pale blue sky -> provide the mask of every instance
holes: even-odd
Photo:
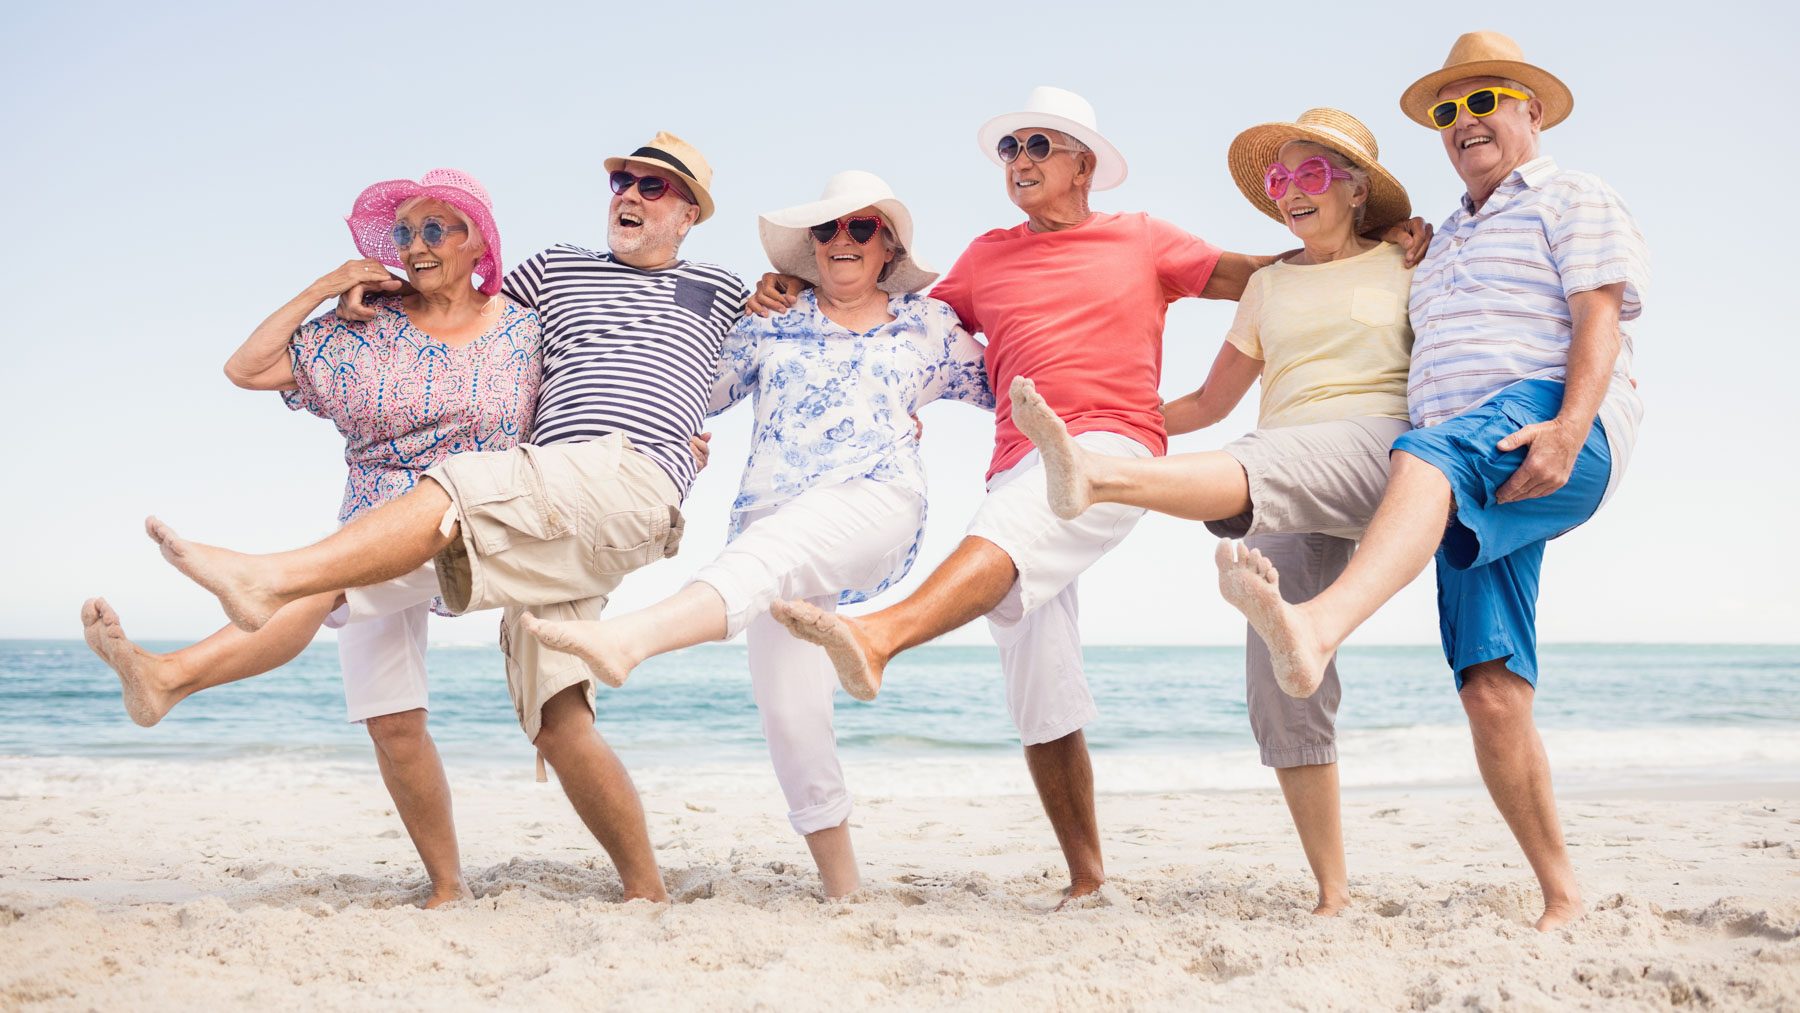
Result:
[[[5,428],[17,438],[0,517],[13,545],[0,588],[0,637],[75,636],[81,599],[105,593],[136,635],[195,636],[218,625],[217,605],[160,563],[138,522],[154,511],[191,536],[249,549],[277,548],[330,531],[342,483],[341,442],[328,424],[227,384],[221,362],[265,313],[354,252],[341,217],[364,184],[449,164],[479,175],[494,195],[508,263],[557,241],[604,244],[602,161],[667,128],[697,144],[715,165],[718,213],[683,250],[753,278],[765,269],[753,215],[814,198],[829,173],[854,166],[882,174],[914,210],[921,254],[943,267],[980,231],[1020,220],[972,138],[984,118],[1017,107],[1036,83],[1083,92],[1132,166],[1127,184],[1096,199],[1101,210],[1148,210],[1230,249],[1272,253],[1294,244],[1235,191],[1225,167],[1226,145],[1243,127],[1331,104],[1365,119],[1424,217],[1440,222],[1462,191],[1434,134],[1403,119],[1396,101],[1405,84],[1438,66],[1459,32],[1497,27],[1574,89],[1575,115],[1545,136],[1545,152],[1607,178],[1631,205],[1651,246],[1654,278],[1635,332],[1647,420],[1624,490],[1591,525],[1551,547],[1540,616],[1545,640],[1793,641],[1800,638],[1793,431],[1799,332],[1787,303],[1791,188],[1800,152],[1783,106],[1800,84],[1788,47],[1800,22],[1787,3],[1686,5],[1680,19],[1651,16],[1647,5],[1244,4],[1213,10],[1127,3],[963,4],[880,5],[571,4],[564,7],[313,3],[280,13],[236,5],[39,5],[8,12],[8,58],[0,69],[1,176],[12,238],[0,261],[18,296],[7,318]],[[1213,590],[1210,537],[1197,526],[1154,517],[1083,579],[1083,621],[1090,643],[1236,643],[1242,626]],[[925,411],[932,522],[915,581],[955,543],[977,501],[992,428],[986,417],[954,404]],[[614,602],[628,608],[671,590],[720,546],[750,423],[742,410],[717,421],[716,458],[689,501],[690,536],[681,556],[631,578]],[[1185,302],[1168,315],[1164,392],[1178,394],[1199,382],[1230,320],[1232,304]],[[1433,642],[1436,629],[1429,572],[1361,633],[1362,642]],[[1254,424],[1250,401],[1220,428],[1176,440],[1176,450],[1215,448]],[[440,626],[440,638],[490,640],[491,616]]]

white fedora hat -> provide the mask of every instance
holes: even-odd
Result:
[[[1002,164],[996,151],[1000,138],[1021,129],[1037,127],[1058,130],[1080,141],[1092,150],[1096,158],[1092,189],[1098,191],[1112,189],[1124,182],[1128,172],[1126,161],[1116,148],[1100,133],[1092,105],[1078,94],[1056,87],[1038,86],[1033,89],[1022,111],[1003,114],[987,121],[978,132],[978,142],[984,154],[996,164]]]
[[[816,285],[820,279],[809,229],[866,207],[875,207],[902,247],[878,288],[893,294],[914,292],[934,282],[939,274],[928,267],[913,253],[913,220],[908,210],[883,179],[867,171],[847,170],[830,177],[819,200],[759,215],[759,236],[772,265],[778,272],[800,277]]]

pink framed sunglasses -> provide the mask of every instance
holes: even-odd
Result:
[[[1265,190],[1270,200],[1280,200],[1286,193],[1291,180],[1302,193],[1315,196],[1322,194],[1337,180],[1350,180],[1354,178],[1350,173],[1333,165],[1324,156],[1314,156],[1304,160],[1295,168],[1291,170],[1279,162],[1269,165],[1265,175]]]

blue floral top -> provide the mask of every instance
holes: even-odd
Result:
[[[741,533],[745,513],[778,505],[813,487],[860,479],[902,483],[924,500],[926,487],[912,416],[923,405],[944,397],[992,410],[996,402],[984,365],[985,348],[962,328],[955,313],[943,302],[916,294],[891,295],[888,308],[894,319],[859,335],[833,322],[820,311],[814,293],[808,289],[790,311],[775,317],[746,316],[725,339],[708,415],[718,415],[747,396],[753,396],[755,419],[749,458],[732,512],[730,538]],[[843,605],[864,601],[906,576],[916,558],[925,520],[921,509],[920,527],[902,564],[874,587],[845,589],[838,599]]]

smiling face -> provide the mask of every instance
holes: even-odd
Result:
[[[470,286],[473,269],[484,253],[485,247],[480,233],[467,223],[451,205],[436,199],[425,199],[403,204],[396,214],[396,223],[408,226],[414,234],[411,243],[397,252],[412,286],[423,294],[453,292]],[[421,234],[427,221],[434,219],[448,228],[466,227],[468,231],[448,231],[437,248],[428,247]]]
[[[823,244],[813,241],[816,268],[823,293],[835,302],[844,303],[867,297],[875,291],[883,269],[895,256],[888,243],[891,236],[890,224],[883,217],[881,228],[866,244],[858,244],[850,237],[848,228],[840,228],[830,242]],[[847,213],[839,221],[867,217],[881,217],[877,209],[871,206]]]
[[[1094,154],[1072,151],[1071,139],[1061,131],[1042,128],[1023,128],[1012,133],[1022,147],[1033,134],[1045,134],[1053,144],[1052,154],[1042,162],[1034,162],[1022,150],[1012,163],[1002,165],[1009,198],[1026,215],[1035,215],[1069,202],[1074,198],[1084,198],[1082,192],[1093,180]]]
[[[624,163],[624,170],[639,176],[658,175],[670,180],[673,186],[656,201],[644,201],[636,184],[624,194],[614,194],[609,205],[608,232],[609,248],[618,259],[633,266],[649,268],[663,265],[673,260],[684,237],[699,217],[699,207],[684,198],[674,187],[686,187],[670,170],[659,166],[629,160]]]
[[[1341,246],[1355,234],[1356,206],[1366,200],[1368,195],[1366,186],[1358,186],[1354,180],[1334,179],[1325,193],[1314,195],[1305,193],[1293,180],[1289,180],[1286,192],[1275,203],[1285,222],[1296,237],[1310,245]],[[1305,141],[1295,141],[1281,146],[1278,161],[1291,171],[1309,159],[1324,156],[1333,167],[1341,167],[1342,157],[1321,145]]]
[[[1450,128],[1440,131],[1443,144],[1453,167],[1464,182],[1470,196],[1479,204],[1514,170],[1537,156],[1543,109],[1541,102],[1535,99],[1524,102],[1502,95],[1495,110],[1485,117],[1474,117],[1465,109],[1458,109],[1458,119]],[[1457,99],[1483,87],[1512,87],[1506,80],[1498,78],[1473,78],[1450,83],[1438,91],[1437,102]]]

